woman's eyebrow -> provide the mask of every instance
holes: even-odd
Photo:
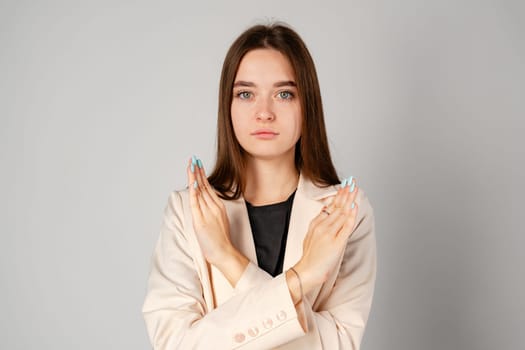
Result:
[[[236,87],[240,86],[251,87],[255,87],[256,85],[254,83],[245,81],[236,81],[233,86]]]
[[[290,81],[282,81],[274,83],[274,87],[278,87],[289,86],[296,87],[297,85],[294,81],[288,80]]]
[[[280,81],[273,84],[274,87],[278,87],[289,86],[296,87],[297,85],[294,81],[290,80],[286,81]],[[247,87],[255,87],[256,85],[255,83],[246,81],[236,81],[233,86],[236,87],[242,86]]]

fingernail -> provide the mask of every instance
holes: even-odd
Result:
[[[193,165],[197,165],[197,159],[195,155],[193,155],[192,158],[192,163]]]
[[[192,161],[191,168],[191,172],[194,173],[195,167]]]
[[[341,183],[341,188],[344,188],[345,187],[347,183],[347,179],[345,178]]]
[[[195,180],[194,183],[193,187],[194,185],[194,189],[196,189],[198,186],[197,180]]]
[[[197,164],[199,168],[203,168],[203,165],[201,160],[199,159],[197,159]]]
[[[347,186],[350,186],[352,183],[352,181],[354,177],[352,176],[351,175],[348,179],[347,184]]]
[[[350,187],[350,192],[353,192],[355,188],[355,182],[352,182],[351,186]]]
[[[352,202],[351,207],[353,210],[355,207],[355,206],[354,202]]]

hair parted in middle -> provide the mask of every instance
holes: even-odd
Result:
[[[247,29],[234,41],[227,53],[224,61],[220,80],[217,134],[217,153],[215,166],[209,177],[209,182],[220,194],[223,199],[238,199],[245,189],[245,161],[244,152],[234,133],[231,116],[231,107],[233,96],[233,87],[238,68],[245,54],[252,50],[265,48],[277,50],[287,58],[294,70],[303,118],[301,136],[295,146],[295,166],[302,175],[320,186],[336,185],[340,182],[331,158],[327,138],[320,89],[314,62],[305,44],[298,34],[287,25],[278,22],[268,25],[256,25]]]

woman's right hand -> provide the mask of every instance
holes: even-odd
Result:
[[[249,260],[236,249],[231,242],[230,235],[230,230],[228,217],[224,205],[211,185],[208,181],[202,162],[194,156],[188,163],[187,172],[193,225],[196,236],[203,254],[207,261],[219,269],[234,287],[240,278],[249,262]]]
[[[304,293],[325,282],[339,260],[347,243],[347,240],[353,231],[357,217],[358,207],[355,201],[358,192],[358,188],[355,184],[355,179],[353,179],[353,192],[350,192],[350,184],[339,189],[334,199],[330,205],[322,210],[311,222],[306,236],[303,242],[303,256],[294,267],[300,277]],[[354,208],[351,207],[354,202]]]

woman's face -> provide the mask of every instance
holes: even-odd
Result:
[[[295,145],[301,136],[302,118],[301,104],[299,98],[293,69],[287,57],[273,49],[255,49],[245,54],[239,66],[234,82],[231,112],[233,128],[237,139],[243,149],[251,156],[259,159],[294,158]]]

